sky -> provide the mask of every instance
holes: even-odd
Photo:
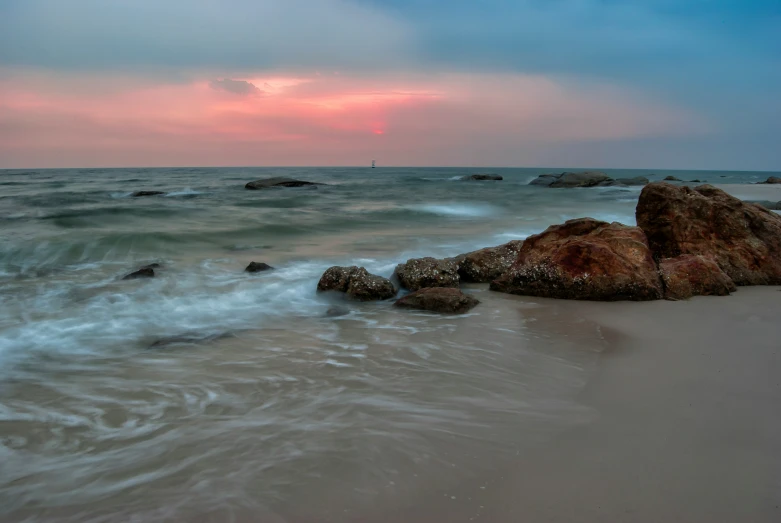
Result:
[[[781,0],[247,0],[0,0],[0,168],[161,166],[338,165],[419,166],[483,166],[756,170],[781,170]]]

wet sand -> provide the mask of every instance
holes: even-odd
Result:
[[[599,523],[604,522],[749,522],[756,523],[781,521],[781,328],[781,289],[777,287],[743,288],[730,297],[700,297],[684,302],[616,303],[557,302],[562,313],[597,323],[608,345],[594,376],[579,399],[598,414],[594,421],[558,435],[532,451],[522,452],[500,469],[410,507],[382,514],[365,513],[348,521],[409,522],[450,521]],[[533,300],[543,304],[551,300]]]
[[[285,328],[259,331],[269,347],[284,342],[299,347],[293,369],[288,355],[258,353],[254,338],[223,339],[201,350],[149,352],[131,374],[134,383],[149,373],[164,373],[153,389],[175,376],[159,364],[174,357],[183,379],[205,385],[215,380],[230,388],[237,403],[211,404],[189,415],[166,414],[174,425],[138,442],[150,461],[123,442],[103,442],[107,455],[94,446],[81,454],[44,464],[40,475],[15,482],[20,495],[47,496],[0,517],[0,521],[70,522],[169,521],[196,523],[232,521],[240,523],[543,522],[549,523],[774,522],[781,520],[781,339],[781,287],[741,288],[730,297],[700,297],[681,302],[603,303],[539,299],[488,292],[484,286],[466,286],[483,301],[474,314],[456,317],[403,313],[377,304],[376,325],[396,326],[382,329],[352,319],[319,321],[324,329],[339,333],[338,342],[367,347],[363,367],[309,365],[329,350],[338,361],[355,361],[336,354],[332,345],[313,344],[309,334]],[[85,484],[84,480],[97,464],[114,474],[148,479],[128,488],[118,484],[116,494],[90,492],[101,478]],[[306,386],[294,381],[264,385],[263,377],[275,378],[310,367]],[[159,467],[181,464],[181,471],[156,477]],[[329,386],[310,397],[303,392],[320,381]],[[281,423],[286,415],[296,420],[292,431]],[[430,348],[416,360],[408,349]],[[374,378],[358,385],[354,381],[368,371]],[[275,404],[284,403],[284,410],[271,414]],[[120,468],[127,458],[139,466]],[[209,364],[203,358],[225,359]]]

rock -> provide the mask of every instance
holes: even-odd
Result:
[[[140,197],[153,196],[166,194],[164,192],[160,191],[136,191],[131,194],[131,197]]]
[[[515,294],[555,298],[608,301],[627,300],[653,300],[662,298],[662,287],[658,272],[644,233],[640,228],[586,218],[580,218],[550,227],[540,234],[529,237],[524,241],[517,260],[505,274],[491,283],[491,290]]]
[[[722,296],[727,295],[736,290],[735,284],[720,268],[713,260],[702,256],[686,254],[673,258],[660,260],[659,267],[666,298],[676,300],[688,299],[693,296],[702,295],[711,295]]]
[[[152,266],[145,266],[127,275],[122,278],[124,280],[129,280],[143,278],[151,278],[155,276],[154,270]]]
[[[462,177],[461,180],[470,181],[468,180],[481,181],[499,181],[504,180],[502,176],[494,174],[475,174]]]
[[[552,174],[544,174],[539,176],[528,184],[530,185],[543,186],[548,187],[556,181],[562,175]]]
[[[458,272],[460,281],[478,283],[489,283],[502,275],[514,263],[523,244],[523,240],[514,240],[503,245],[478,250],[457,256],[455,260],[458,265]]]
[[[641,192],[636,211],[637,224],[645,231],[651,249],[657,259],[674,258],[682,254],[702,255],[710,258],[738,285],[781,284],[781,216],[759,206],[744,202],[710,185],[704,185],[694,188],[658,182],[647,185]]]
[[[532,185],[538,185],[556,188],[592,187],[604,182],[614,181],[602,172],[592,171],[586,171],[582,172],[566,172],[559,174],[543,174],[529,184]]]
[[[674,176],[668,176],[664,178],[664,181],[674,181],[680,182],[684,181]]]
[[[777,202],[767,201],[748,201],[745,203],[752,203],[760,206],[770,210],[781,210],[781,201]]]
[[[430,257],[415,259],[409,259],[406,263],[398,265],[395,270],[394,276],[397,277],[402,287],[414,291],[424,288],[431,287],[452,287],[457,288],[459,285],[458,263],[453,259],[437,259]]]
[[[698,179],[693,179],[695,180],[691,180],[690,183],[702,183],[702,181]]]
[[[463,293],[458,289],[454,288],[447,288],[437,287],[435,288],[426,288],[420,289],[397,300],[394,305],[395,307],[423,310],[444,313],[452,313],[461,314],[470,310],[479,304],[479,300]]]
[[[278,187],[291,187],[314,186],[321,185],[313,182],[297,180],[284,177],[271,177],[273,178],[262,179],[250,182],[245,185],[245,188],[251,190],[257,190]]]
[[[274,269],[267,264],[262,262],[256,262],[252,261],[245,269],[245,272],[253,273],[266,271]]]
[[[372,301],[389,299],[395,297],[397,292],[391,281],[385,278],[371,274],[364,268],[355,266],[347,267],[334,266],[326,270],[318,283],[317,292],[333,291],[346,293],[348,297],[360,301]]]
[[[340,306],[335,306],[328,309],[325,314],[326,317],[338,317],[347,315],[351,312],[348,308]]]
[[[781,177],[770,176],[766,181],[759,183],[766,184],[781,184]]]

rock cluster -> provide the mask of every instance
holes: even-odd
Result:
[[[395,297],[397,292],[392,282],[385,278],[371,274],[364,268],[355,266],[345,267],[335,266],[326,270],[317,285],[318,292],[334,291],[344,293],[350,298],[359,301],[368,301],[385,300]]]
[[[541,186],[553,188],[599,187],[628,186],[640,186],[648,184],[649,180],[644,177],[624,178],[614,179],[599,171],[585,171],[583,172],[565,172],[557,174],[544,174],[531,181],[529,185]]]
[[[640,301],[662,299],[679,300],[701,295],[726,296],[740,285],[781,285],[781,216],[751,202],[744,202],[710,185],[690,187],[658,182],[646,185],[641,192],[636,210],[637,227],[582,218],[551,226],[542,233],[495,247],[489,247],[447,259],[417,258],[398,265],[393,276],[410,293],[395,302],[394,306],[447,313],[464,313],[478,304],[478,300],[461,292],[460,283],[490,283],[490,290],[513,294],[566,299],[611,301],[624,300]],[[396,291],[391,282],[357,267],[332,267],[325,272],[318,285],[318,291],[337,290],[361,301],[394,298]]]

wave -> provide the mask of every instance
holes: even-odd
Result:
[[[486,204],[453,203],[447,204],[429,203],[427,204],[418,204],[405,206],[405,208],[419,212],[452,217],[486,217],[498,214],[498,209],[490,205]]]

